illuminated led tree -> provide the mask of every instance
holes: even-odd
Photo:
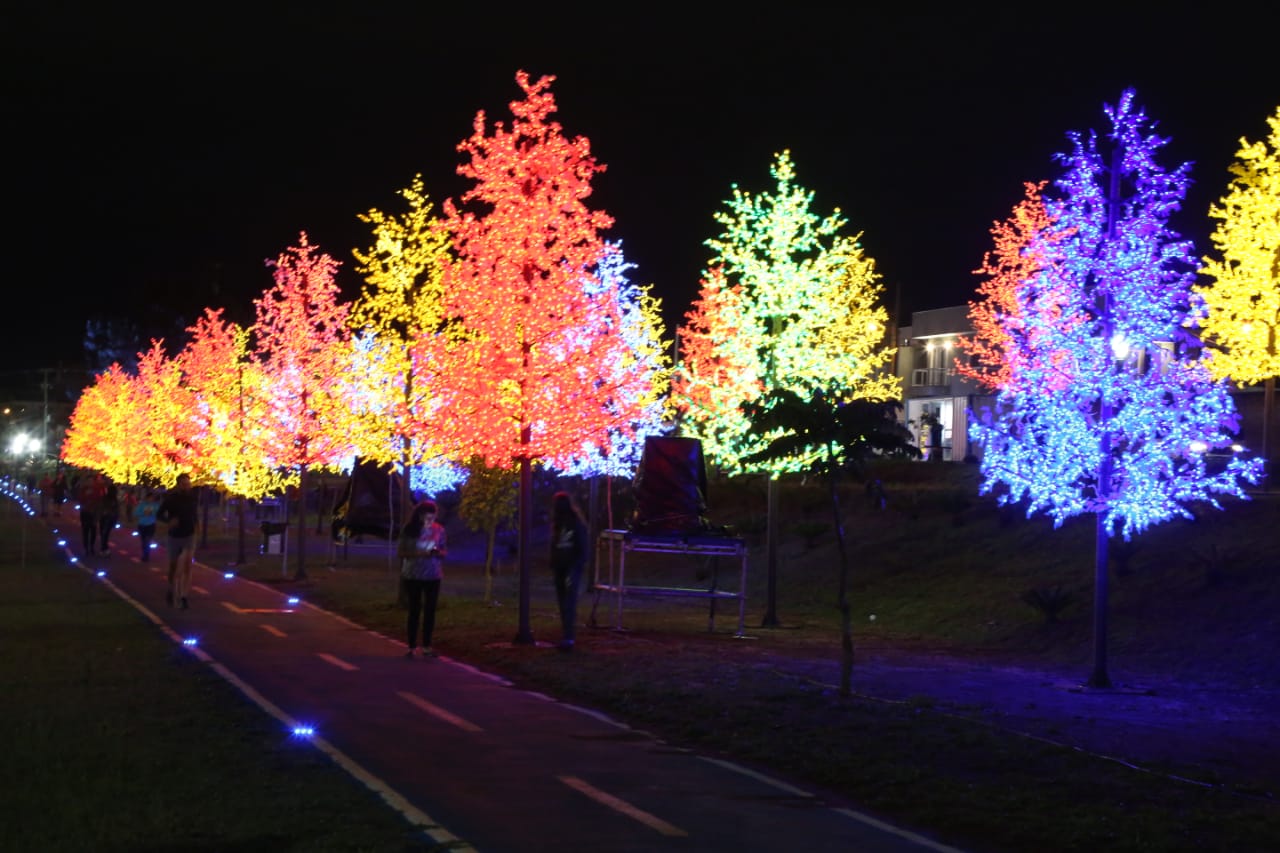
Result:
[[[489,603],[494,601],[492,593],[497,533],[500,527],[511,522],[517,512],[518,482],[513,470],[488,467],[480,457],[473,457],[468,464],[466,481],[460,489],[459,516],[471,530],[484,533],[486,538],[485,580],[484,601]]]
[[[263,374],[270,379],[254,423],[246,435],[252,451],[262,454],[265,465],[290,467],[297,471],[299,480],[299,511],[295,578],[305,578],[305,507],[308,469],[318,467],[334,469],[354,455],[353,434],[359,430],[344,394],[343,378],[351,363],[348,306],[340,302],[335,276],[339,263],[309,243],[304,231],[297,246],[288,249],[268,265],[274,267],[274,285],[255,301],[257,320],[251,331],[256,344],[255,353]]]
[[[445,333],[441,276],[449,262],[450,235],[434,216],[420,176],[415,176],[410,186],[399,192],[407,203],[407,211],[395,216],[373,209],[359,218],[373,226],[374,244],[369,250],[353,252],[366,283],[351,312],[351,324],[357,335],[356,351],[357,367],[351,374],[353,409],[364,422],[371,441],[363,442],[356,448],[361,458],[402,466],[402,488],[420,488],[431,494],[460,482],[463,473],[456,462],[443,458],[442,449],[430,440],[434,434],[431,430],[414,430],[414,425],[429,424],[436,416],[435,400],[427,378],[414,373],[411,349],[414,342],[426,336]],[[401,506],[409,506],[406,493]]]
[[[1207,363],[1215,376],[1232,378],[1242,386],[1264,382],[1262,454],[1270,467],[1276,378],[1280,373],[1280,344],[1277,339],[1280,326],[1280,107],[1268,121],[1271,130],[1267,140],[1251,143],[1241,138],[1226,196],[1210,208],[1210,216],[1219,222],[1211,237],[1219,257],[1207,257],[1202,271],[1213,283],[1195,289],[1204,300],[1207,313],[1201,325],[1203,337],[1214,349]]]
[[[151,349],[139,354],[134,399],[135,412],[139,416],[134,437],[148,451],[148,461],[144,469],[150,476],[167,485],[175,483],[179,473],[188,472],[196,484],[210,482],[210,475],[204,465],[201,450],[206,434],[204,426],[195,415],[196,397],[184,383],[180,364],[167,356],[162,341],[153,341]]]
[[[237,563],[245,563],[245,501],[276,493],[297,482],[297,474],[290,469],[266,464],[261,456],[250,452],[250,431],[255,421],[254,408],[266,401],[269,382],[249,356],[249,330],[223,318],[221,309],[206,309],[205,314],[188,328],[189,342],[177,358],[185,384],[194,400],[189,414],[200,426],[198,444],[202,465],[209,481],[218,485],[225,492],[238,498]]]
[[[714,252],[700,295],[679,332],[681,355],[672,380],[673,398],[686,433],[701,439],[706,456],[727,473],[761,472],[769,475],[768,599],[764,625],[776,625],[777,475],[808,469],[823,449],[799,445],[792,456],[755,456],[783,434],[754,431],[743,404],[782,388],[807,399],[819,392],[838,403],[854,400],[885,401],[900,397],[900,384],[890,368],[896,350],[886,343],[887,313],[877,302],[884,291],[871,259],[864,254],[857,237],[840,235],[846,221],[838,208],[824,218],[812,212],[814,194],[795,183],[795,171],[788,151],[776,156],[770,170],[777,189],[754,196],[735,186],[726,209],[714,214],[724,231],[706,243]]]
[[[1112,535],[1130,536],[1176,515],[1190,516],[1186,505],[1201,500],[1217,507],[1216,495],[1244,496],[1240,482],[1257,480],[1259,466],[1234,459],[1221,473],[1208,473],[1197,443],[1212,449],[1230,444],[1238,419],[1224,384],[1210,376],[1185,328],[1198,319],[1192,292],[1195,268],[1191,246],[1168,227],[1167,220],[1185,195],[1188,165],[1168,171],[1154,157],[1166,140],[1156,136],[1129,89],[1106,113],[1112,128],[1100,141],[1096,134],[1069,133],[1073,151],[1058,157],[1066,168],[1046,206],[1060,239],[1054,264],[1019,289],[1018,318],[1033,346],[1025,362],[1014,362],[993,411],[984,412],[971,434],[984,447],[982,491],[998,491],[1001,503],[1025,502],[1028,515],[1045,512],[1059,525],[1075,515],[1094,514],[1096,525],[1093,686],[1107,686],[1106,631],[1108,543]]]
[[[961,338],[957,344],[969,361],[957,360],[956,369],[959,374],[994,392],[1009,382],[1013,366],[1012,361],[1026,356],[1027,352],[1017,344],[1025,340],[1026,328],[1022,321],[1019,294],[1022,287],[1052,266],[1054,246],[1061,240],[1060,234],[1050,228],[1051,222],[1041,197],[1042,184],[1025,183],[1025,197],[1014,208],[1009,218],[992,226],[994,248],[984,256],[983,264],[975,273],[985,277],[978,290],[980,299],[969,302],[969,318],[974,330],[973,338]]]
[[[136,424],[140,407],[136,404],[134,379],[114,362],[109,368],[96,376],[94,382],[81,393],[71,414],[60,453],[61,460],[67,464],[99,471],[120,482],[133,483],[149,457],[146,449],[136,438],[132,429]]]
[[[566,139],[559,123],[547,119],[555,109],[548,76],[532,83],[522,71],[515,78],[526,97],[510,104],[514,117],[509,129],[499,122],[488,135],[483,111],[476,116],[473,135],[458,146],[470,159],[457,170],[476,184],[461,197],[466,210],[445,202],[445,222],[453,237],[457,261],[444,271],[444,308],[458,335],[426,337],[415,346],[415,372],[437,374],[432,386],[443,402],[445,416],[425,425],[463,456],[480,455],[489,466],[520,470],[519,540],[520,588],[518,643],[533,643],[529,622],[533,463],[572,455],[588,443],[603,447],[614,430],[626,435],[640,415],[634,403],[645,398],[637,389],[647,378],[616,369],[634,358],[621,334],[621,312],[616,291],[584,284],[597,276],[603,245],[599,232],[613,223],[609,215],[586,207],[593,175],[604,168],[591,154],[587,138]]]
[[[620,243],[608,243],[598,264],[598,275],[587,279],[588,289],[616,292],[620,312],[619,332],[630,354],[628,358],[618,360],[612,367],[619,375],[617,383],[625,391],[641,395],[639,399],[622,404],[639,415],[628,430],[610,430],[603,448],[593,441],[585,442],[576,454],[553,460],[548,464],[564,475],[578,477],[632,477],[638,464],[646,437],[665,434],[670,428],[666,418],[666,395],[670,374],[669,359],[662,336],[663,328],[660,301],[650,294],[650,287],[640,287],[629,281],[628,272],[636,265],[625,260]],[[636,373],[645,379],[640,382],[621,382],[624,373]]]

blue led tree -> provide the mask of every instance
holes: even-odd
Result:
[[[1093,513],[1096,522],[1093,687],[1110,686],[1106,658],[1108,542],[1113,535],[1131,536],[1175,516],[1191,517],[1187,505],[1202,501],[1220,509],[1216,495],[1243,497],[1242,482],[1257,482],[1261,465],[1236,459],[1214,474],[1206,469],[1204,451],[1230,445],[1239,422],[1224,382],[1214,380],[1199,357],[1198,343],[1189,332],[1203,312],[1192,290],[1197,262],[1191,244],[1167,227],[1187,188],[1189,163],[1167,171],[1154,158],[1164,144],[1128,89],[1116,105],[1104,108],[1111,126],[1106,135],[1069,133],[1072,150],[1056,158],[1065,166],[1053,197],[1045,199],[1054,231],[1029,248],[1042,258],[1041,270],[1018,288],[1022,322],[1006,329],[1019,356],[992,409],[983,412],[972,429],[972,437],[984,447],[982,491],[998,492],[1001,503],[1025,502],[1027,514],[1046,513],[1058,527],[1069,517]]]

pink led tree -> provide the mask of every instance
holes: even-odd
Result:
[[[257,320],[251,330],[256,344],[255,358],[269,381],[262,389],[253,428],[245,438],[268,466],[294,468],[300,477],[295,579],[306,578],[304,553],[307,471],[314,467],[335,467],[353,455],[353,417],[344,394],[343,373],[350,360],[350,334],[347,323],[348,307],[340,301],[335,276],[339,263],[309,243],[304,231],[297,246],[288,249],[268,265],[274,267],[274,285],[255,301]]]

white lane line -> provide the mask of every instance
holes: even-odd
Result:
[[[245,612],[244,610],[233,603],[228,601],[221,601],[222,605],[234,613],[241,614]]]
[[[317,653],[317,656],[323,660],[337,667],[346,671],[354,671],[360,668],[335,656],[325,653]]]
[[[937,853],[964,853],[960,849],[934,841],[916,833],[886,823],[866,814],[848,808],[836,808],[832,811],[910,841]]]
[[[265,624],[260,624],[259,627],[265,631],[277,637],[282,638],[288,637],[286,633],[271,625]]]
[[[687,832],[612,795],[606,793],[590,785],[577,777],[567,776],[556,776],[558,780],[592,799],[645,825],[665,836],[680,837],[687,837]]]
[[[478,733],[484,730],[479,726],[453,714],[414,694],[402,691],[397,691],[397,695],[424,711],[467,732]]]

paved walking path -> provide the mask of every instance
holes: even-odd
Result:
[[[314,743],[447,849],[486,851],[712,851],[950,851],[954,848],[877,820],[816,791],[801,789],[736,765],[677,748],[591,711],[513,687],[503,680],[448,658],[405,659],[403,644],[273,589],[197,563],[189,611],[165,605],[167,556],[160,549],[149,564],[137,559],[135,539],[125,536],[113,543],[113,555],[78,562],[169,635],[214,669],[288,727],[313,726]],[[65,518],[61,521],[69,559],[78,553],[79,529]]]

